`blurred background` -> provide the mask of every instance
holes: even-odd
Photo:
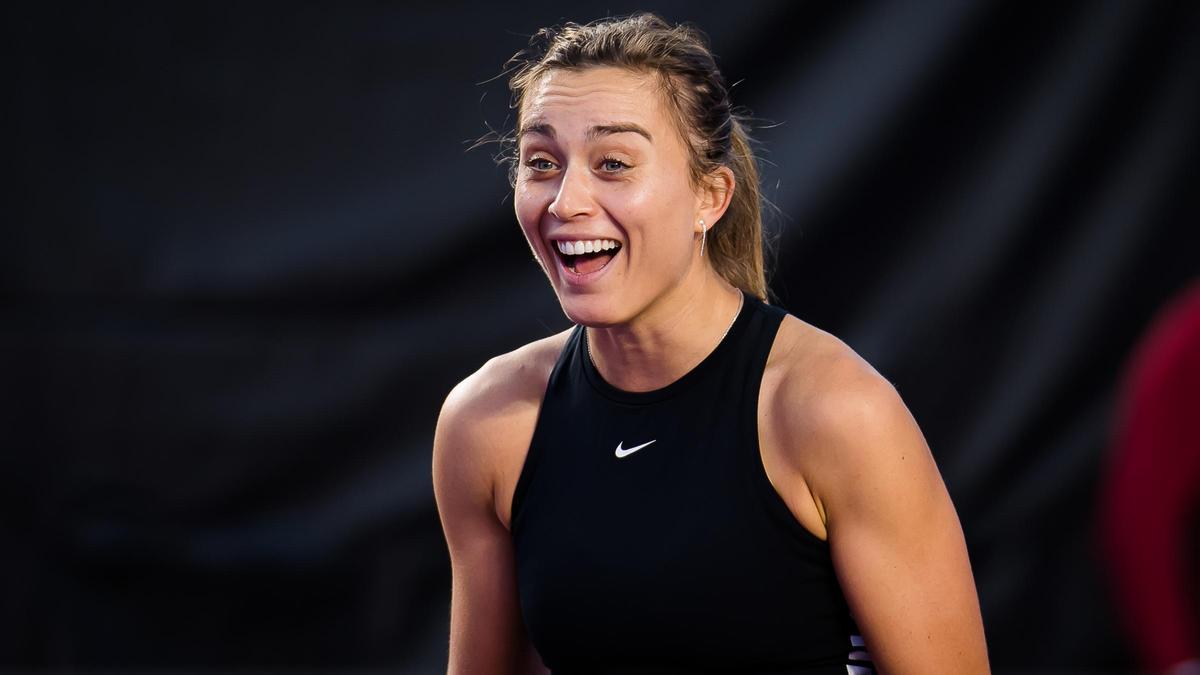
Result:
[[[1025,4],[985,1],[940,3],[606,2],[486,4],[107,3],[6,8],[10,186],[0,269],[0,670],[273,669],[445,672],[451,574],[429,475],[432,433],[443,396],[490,357],[569,326],[517,227],[504,169],[493,163],[494,145],[467,152],[474,139],[513,125],[501,66],[538,27],[645,9],[704,28],[739,104],[757,116],[765,195],[779,208],[766,225],[779,250],[771,283],[778,305],[843,339],[893,382],[924,430],[957,507],[968,540],[995,672],[1136,672],[1155,663],[1117,589],[1105,541],[1120,541],[1105,515],[1131,357],[1153,322],[1200,273],[1197,130],[1200,117],[1200,4],[1188,2],[1072,2]],[[1172,535],[1195,542],[1195,526]]]

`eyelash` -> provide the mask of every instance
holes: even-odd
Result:
[[[602,166],[606,165],[611,162],[620,165],[621,170],[630,168],[629,165],[622,161],[613,157],[608,156],[604,156],[601,160],[600,164]]]
[[[630,168],[630,166],[618,158],[607,156],[601,157],[600,165],[603,166],[612,163],[620,164],[620,169],[607,172],[608,173],[617,173],[618,171]],[[534,165],[539,162],[554,163],[543,157],[533,157],[526,161],[525,165],[539,173],[548,171],[548,169],[542,170],[536,169]]]

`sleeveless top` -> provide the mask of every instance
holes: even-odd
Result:
[[[588,357],[583,326],[574,327],[552,371],[513,499],[511,524],[521,613],[531,641],[554,675],[598,675],[714,672],[854,675],[874,672],[834,572],[828,545],[799,524],[770,482],[760,459],[756,407],[766,361],[785,312],[743,292],[743,308],[718,346],[693,369],[666,387],[646,392],[627,392],[604,381]]]

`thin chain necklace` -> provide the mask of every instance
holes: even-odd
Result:
[[[739,291],[739,304],[738,309],[735,313],[733,319],[718,341],[718,345],[725,339],[740,314],[744,303],[745,295],[743,291]],[[586,327],[584,330],[584,341],[588,356],[594,369],[598,370],[590,349],[590,340],[587,340]]]

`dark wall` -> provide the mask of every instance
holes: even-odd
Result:
[[[11,186],[0,272],[0,424],[0,664],[15,667],[390,667],[428,673],[445,667],[450,569],[430,486],[430,446],[437,412],[448,389],[491,356],[568,326],[516,225],[503,169],[470,141],[511,124],[500,66],[540,26],[638,10],[629,3],[539,3],[519,8],[440,4],[436,9],[374,4],[348,8],[178,3],[7,10]],[[964,3],[655,3],[643,7],[706,29],[739,103],[756,113],[778,262],[772,285],[781,306],[842,338],[894,383],[922,426],[959,510],[974,564],[993,662],[999,672],[1120,670],[1132,666],[1095,543],[1093,507],[1106,459],[1115,385],[1127,352],[1156,308],[1200,271],[1196,178],[1200,80],[1200,14],[1195,3],[1075,2],[1036,7],[981,1]]]

